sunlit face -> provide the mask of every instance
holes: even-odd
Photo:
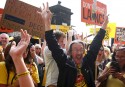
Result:
[[[41,48],[37,46],[36,45],[35,50],[36,54],[40,54],[41,52]]]
[[[82,44],[80,43],[74,43],[72,46],[71,54],[73,59],[76,64],[80,64],[82,60],[84,52],[85,52]]]
[[[30,49],[31,54],[32,53],[35,52],[35,46],[33,44]]]
[[[9,38],[6,34],[2,34],[0,37],[1,44],[3,45],[7,45],[9,41]]]
[[[125,65],[125,51],[121,50],[120,50],[116,52],[116,57],[115,55],[116,60],[119,64],[121,66]]]
[[[60,37],[58,41],[59,45],[63,48],[65,48],[65,38],[64,37]]]

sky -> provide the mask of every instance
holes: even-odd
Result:
[[[71,25],[76,27],[72,27],[79,33],[83,32],[85,33],[89,31],[89,28],[85,26],[85,23],[81,22],[81,0],[21,0],[22,1],[23,1],[30,4],[35,6],[38,7],[42,7],[42,3],[44,3],[49,2],[49,6],[52,6],[57,4],[59,2],[57,1],[61,1],[61,5],[70,9],[72,10],[70,11],[74,13],[73,14],[71,17]],[[124,12],[125,6],[125,1],[123,0],[96,0],[98,1],[106,5],[107,5],[107,12],[109,15],[109,22],[114,23],[116,23],[116,26],[119,27],[125,27],[125,10]],[[0,8],[4,8],[4,7],[6,0],[0,0]]]

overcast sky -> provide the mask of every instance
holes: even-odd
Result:
[[[110,22],[114,22],[116,23],[118,27],[125,27],[125,10],[124,12],[125,6],[125,1],[123,0],[98,0],[98,1],[103,3],[107,5],[107,13],[110,14],[109,19]],[[81,21],[81,0],[59,0],[62,2],[61,5],[71,9],[71,10],[74,14],[71,17],[71,25],[76,26],[76,27],[73,28],[79,32],[86,32],[87,30],[87,28],[86,28],[84,23],[82,22]],[[58,0],[20,0],[23,1],[38,7],[42,6],[42,3],[44,3],[48,1],[49,2],[49,6],[52,6],[57,4],[58,2]],[[4,7],[6,0],[0,0],[0,8],[4,8]]]

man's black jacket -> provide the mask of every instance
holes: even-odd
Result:
[[[48,45],[49,49],[52,53],[52,55],[57,64],[57,65],[59,69],[59,75],[58,80],[57,87],[74,87],[75,82],[76,80],[77,74],[77,70],[73,61],[68,59],[66,54],[64,52],[60,47],[58,44],[56,39],[53,33],[53,30],[49,30],[51,31],[46,31],[45,35],[46,41]],[[101,29],[100,30],[96,36],[95,37],[91,44],[90,49],[87,53],[83,59],[82,66],[81,70],[86,82],[88,87],[95,87],[95,85],[93,77],[94,64],[99,50],[102,44],[102,41],[105,35],[105,30]]]

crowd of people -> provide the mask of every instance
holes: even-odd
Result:
[[[69,30],[68,35],[60,31],[55,31],[50,28],[51,24],[52,15],[47,2],[46,6],[44,5],[40,12],[37,13],[41,16],[41,20],[43,20],[45,24],[45,39],[42,45],[39,43],[34,44],[30,42],[31,37],[26,30],[21,29],[20,32],[21,32],[21,36],[16,37],[15,36],[13,40],[9,41],[9,35],[5,33],[0,34],[0,41],[1,45],[0,50],[0,87],[125,87],[125,47],[122,45],[113,46],[112,48],[108,46],[104,46],[102,43],[103,40],[105,35],[105,30],[109,21],[107,16],[105,16],[105,19],[103,24],[100,30],[94,38],[91,44],[86,45],[86,44],[83,39],[77,38],[72,38],[73,36],[73,32],[72,34]]]

